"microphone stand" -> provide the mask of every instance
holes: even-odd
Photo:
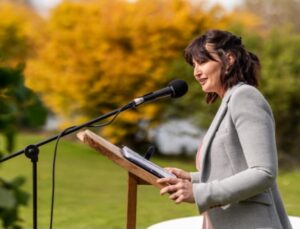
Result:
[[[26,157],[30,159],[32,163],[32,183],[33,205],[33,229],[37,229],[37,166],[39,151],[39,147],[55,140],[60,137],[62,137],[68,135],[81,129],[82,128],[87,127],[95,123],[121,112],[132,108],[136,106],[137,106],[135,102],[131,102],[121,108],[112,111],[80,125],[72,127],[63,132],[62,134],[53,136],[47,139],[37,143],[26,146],[25,148],[16,152],[5,157],[0,160],[0,163],[4,162],[24,153],[25,153]]]

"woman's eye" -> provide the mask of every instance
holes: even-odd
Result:
[[[201,59],[199,62],[199,64],[203,64],[209,61],[209,59]]]

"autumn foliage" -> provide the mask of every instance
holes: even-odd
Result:
[[[231,12],[226,11],[219,6],[208,8],[205,0],[194,1],[184,0],[138,0],[134,1],[120,0],[73,0],[63,1],[45,17],[38,16],[32,9],[16,3],[28,1],[4,0],[0,2],[0,67],[11,68],[17,70],[26,67],[26,85],[39,94],[45,105],[60,119],[60,127],[75,125],[120,107],[137,97],[149,92],[163,87],[174,78],[182,78],[189,83],[189,93],[179,100],[163,100],[141,106],[136,109],[122,113],[114,124],[103,128],[101,134],[115,142],[128,140],[145,139],[145,132],[149,129],[149,125],[155,124],[163,118],[168,119],[180,115],[185,118],[190,117],[199,122],[201,127],[207,127],[215,113],[215,107],[206,105],[198,85],[193,82],[192,70],[182,59],[183,50],[191,40],[206,30],[212,28],[217,28],[229,30],[243,37],[243,42],[249,50],[254,51],[261,58],[263,69],[260,89],[265,94],[273,109],[277,125],[279,150],[289,153],[293,151],[297,152],[299,126],[298,97],[298,66],[297,59],[299,34],[290,35],[298,30],[296,21],[288,22],[290,17],[282,13],[276,16],[283,20],[278,30],[277,20],[265,16],[264,9],[270,8],[269,12],[275,11],[283,6],[272,0],[266,2],[248,1],[240,8]],[[298,9],[299,3],[289,0],[284,12],[292,12],[295,17],[297,12],[287,9]],[[282,85],[277,76],[284,77],[286,83]],[[268,24],[279,32],[271,33]]]
[[[1,17],[0,24],[0,131],[5,138],[5,146],[0,151],[4,149],[9,152],[13,151],[14,135],[20,127],[34,128],[39,127],[44,124],[46,117],[46,112],[37,96],[29,89],[24,86],[23,70],[26,64],[26,61],[30,56],[35,47],[33,39],[36,33],[35,29],[41,22],[35,13],[22,5],[16,5],[0,2],[0,13]]]
[[[180,0],[127,1],[117,0],[71,1],[60,4],[51,14],[37,39],[39,46],[35,57],[30,59],[27,65],[27,84],[41,95],[46,105],[63,120],[64,125],[78,123],[122,106],[136,97],[164,86],[171,80],[180,76],[171,76],[167,74],[171,63],[182,57],[183,50],[190,40],[208,28],[221,28],[227,25],[231,19],[227,16],[221,14],[222,10],[217,7],[207,11],[198,5]],[[141,121],[152,122],[160,117],[162,108],[159,103],[153,103],[135,110],[128,111],[122,114],[114,125],[104,128],[102,134],[109,135],[112,140],[117,140],[137,130],[137,124]]]

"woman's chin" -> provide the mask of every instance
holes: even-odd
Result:
[[[202,89],[203,92],[208,93],[210,92],[207,87],[204,86],[206,85],[201,85]]]

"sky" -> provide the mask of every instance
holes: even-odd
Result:
[[[43,14],[47,12],[48,9],[50,9],[60,2],[62,0],[31,0],[31,1],[36,9],[41,13]],[[243,1],[241,0],[206,0],[210,3],[208,4],[214,5],[212,4],[218,3],[224,6],[225,9],[230,10],[235,6],[241,2]]]
[[[42,13],[46,13],[48,9],[50,9],[59,3],[62,0],[30,0],[34,6],[38,11]]]
[[[230,10],[234,8],[234,7],[242,2],[242,0],[208,0],[208,2],[212,5],[217,3],[222,5],[225,9]]]

